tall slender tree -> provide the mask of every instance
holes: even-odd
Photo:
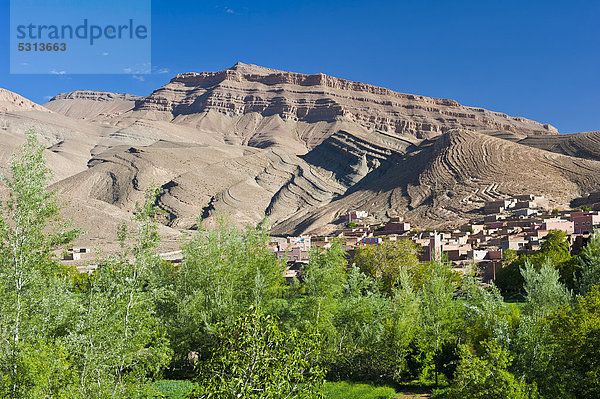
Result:
[[[136,397],[147,393],[149,378],[159,375],[172,357],[166,330],[157,314],[155,303],[157,287],[151,283],[156,269],[161,261],[155,250],[161,241],[153,218],[157,211],[155,202],[158,191],[152,188],[147,191],[144,205],[136,206],[136,214],[134,218],[138,225],[137,231],[130,240],[127,230],[123,225],[118,234],[123,252],[105,260],[96,272],[90,289],[81,300],[82,311],[76,329],[73,334],[71,350],[79,370],[79,393],[84,397]]]
[[[0,300],[0,355],[1,369],[4,382],[1,387],[3,397],[17,398],[27,396],[33,387],[26,365],[36,341],[45,342],[49,349],[59,347],[55,341],[65,329],[64,325],[70,318],[64,313],[72,302],[67,298],[56,299],[67,292],[65,282],[68,272],[62,267],[53,254],[60,246],[73,240],[78,235],[78,230],[69,230],[66,223],[62,222],[58,216],[59,206],[52,192],[47,190],[48,180],[51,172],[46,166],[43,156],[44,147],[39,144],[34,129],[29,129],[25,134],[26,142],[17,154],[12,157],[9,177],[2,177],[2,181],[9,189],[9,197],[2,207],[0,215]]]
[[[595,230],[589,241],[580,254],[578,259],[580,271],[577,280],[577,289],[580,294],[584,295],[589,292],[593,285],[600,285],[600,233],[596,230]]]

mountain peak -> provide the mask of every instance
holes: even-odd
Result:
[[[238,62],[235,65],[227,69],[239,72],[243,74],[254,75],[266,76],[271,74],[275,74],[286,73],[286,72],[279,70],[274,69],[260,66],[253,64],[249,64]]]
[[[524,135],[547,134],[557,134],[556,129],[549,125],[480,108],[465,107],[453,100],[401,93],[364,83],[350,81],[319,73],[311,75],[284,71],[239,62],[229,68],[218,72],[182,73],[173,78],[170,83],[137,102],[134,111],[164,111],[171,114],[172,118],[182,115],[202,114],[211,110],[224,115],[242,115],[251,113],[266,117],[278,114],[282,119],[312,123],[320,121],[329,123],[338,120],[348,121],[364,128],[420,138],[430,138],[453,129],[462,128],[473,130],[496,130],[518,132]]]
[[[0,88],[0,111],[4,112],[21,111],[38,110],[36,111],[50,112],[50,111],[18,94],[3,88]]]

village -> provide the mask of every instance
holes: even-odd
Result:
[[[367,211],[353,211],[346,214],[346,226],[327,236],[272,237],[271,247],[279,259],[287,259],[288,265],[285,276],[288,280],[299,276],[304,265],[308,264],[310,249],[315,248],[329,248],[334,239],[342,240],[350,261],[355,250],[365,245],[377,245],[385,241],[412,240],[420,249],[419,259],[424,262],[439,259],[447,260],[455,270],[460,271],[473,264],[478,269],[480,278],[484,282],[494,281],[497,272],[502,266],[503,255],[512,250],[514,255],[530,254],[540,249],[540,245],[551,230],[559,230],[567,235],[572,250],[576,252],[584,246],[593,230],[600,225],[600,191],[591,193],[588,197],[573,201],[574,205],[581,203],[593,203],[593,207],[583,206],[579,209],[552,209],[547,198],[527,194],[486,202],[477,216],[471,222],[453,229],[439,230],[427,229],[423,231],[415,228],[401,217],[395,217],[384,223],[370,223]]]
[[[436,230],[428,228],[422,231],[400,217],[392,217],[386,222],[374,222],[367,212],[358,210],[349,212],[345,215],[346,221],[345,226],[328,235],[272,237],[268,247],[280,260],[288,262],[283,276],[288,280],[301,277],[303,268],[308,264],[311,250],[315,248],[330,248],[334,240],[341,240],[347,255],[347,259],[351,262],[356,249],[366,245],[377,245],[385,241],[411,240],[419,249],[419,260],[423,262],[442,259],[450,263],[456,271],[465,271],[467,266],[475,266],[482,281],[487,282],[495,280],[497,271],[502,268],[504,256],[511,251],[515,255],[530,254],[540,249],[540,245],[551,230],[558,230],[566,233],[571,249],[575,253],[586,244],[594,228],[600,227],[600,190],[572,202],[576,209],[562,209],[552,208],[547,198],[527,194],[486,202],[471,222],[451,229]],[[97,266],[88,264],[94,251],[88,248],[71,248],[62,254],[62,263],[73,263],[81,272],[92,272]],[[182,250],[159,254],[163,260],[174,263],[182,262]]]

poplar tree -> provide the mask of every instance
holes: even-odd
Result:
[[[0,313],[0,392],[2,397],[16,398],[43,395],[60,396],[69,384],[64,379],[70,367],[62,347],[62,341],[74,308],[67,287],[69,271],[60,265],[53,253],[63,245],[73,240],[78,234],[78,230],[68,230],[68,224],[61,221],[58,215],[59,206],[52,192],[47,189],[48,179],[51,174],[42,156],[44,148],[38,143],[34,129],[29,129],[25,134],[26,142],[17,154],[13,155],[10,165],[10,177],[1,177],[9,192],[9,197],[0,210]]]

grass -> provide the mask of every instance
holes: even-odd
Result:
[[[390,399],[399,397],[395,389],[385,386],[377,386],[365,383],[341,382],[333,382],[325,381],[323,388],[323,393],[326,399]],[[162,397],[170,399],[184,399],[192,390],[197,384],[186,380],[161,380],[154,383],[154,388],[158,393],[157,397]]]
[[[186,380],[161,380],[154,383],[154,388],[162,395],[166,398],[171,399],[184,399],[188,393],[192,391],[197,384]]]
[[[324,396],[328,399],[351,399],[355,398],[357,399],[361,398],[370,399],[389,399],[397,396],[395,389],[388,387],[379,387],[368,384],[353,383],[347,382],[325,382],[323,389]]]

